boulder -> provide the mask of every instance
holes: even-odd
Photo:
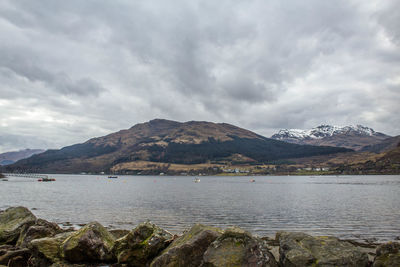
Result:
[[[58,234],[53,237],[48,237],[37,239],[32,240],[28,245],[35,257],[37,261],[48,263],[52,263],[61,261],[61,245],[73,232],[66,232]],[[45,265],[44,263],[40,265]]]
[[[17,248],[12,248],[8,250],[1,254],[0,259],[0,264],[8,266],[16,266],[14,267],[20,266],[22,267],[30,265],[27,263],[31,256],[31,253],[29,249],[25,248],[21,249]]]
[[[266,241],[251,236],[251,234],[237,227],[229,228],[209,246],[203,257],[204,261],[202,266],[206,267],[229,266],[261,266],[265,267],[270,266],[277,267],[278,265],[274,257],[268,249]]]
[[[206,250],[211,243],[218,237],[222,234],[222,230],[212,227],[206,226],[199,224],[197,224],[190,229],[190,230],[186,232],[180,237],[175,240],[163,251],[161,255],[154,259],[150,266],[153,267],[170,266],[168,267],[177,266],[200,266],[203,260],[203,255]]]
[[[27,208],[23,207],[11,207],[0,213],[0,244],[15,244],[19,238],[21,230],[28,225],[35,224],[36,218]]]
[[[315,237],[302,233],[298,233],[278,232],[276,238],[279,242],[280,246],[279,250],[280,254],[280,262],[282,266],[352,266],[357,267],[368,266],[368,255],[357,247],[348,242],[337,239],[339,238],[322,236]]]
[[[99,222],[93,222],[88,224],[79,230],[71,234],[61,245],[61,256],[68,261],[73,262],[107,262],[112,260],[113,258],[111,251],[114,244],[115,239]]]
[[[27,246],[32,240],[47,237],[51,237],[59,233],[63,232],[63,231],[56,223],[52,223],[42,219],[37,219],[34,225],[29,225],[25,226],[23,230],[22,229],[21,234],[17,242],[17,246],[23,247],[27,247]]]
[[[123,237],[129,233],[130,232],[129,230],[119,229],[113,229],[108,231],[113,235],[115,239],[118,239]]]
[[[113,248],[113,253],[117,258],[119,264],[127,264],[130,266],[144,266],[148,263],[172,242],[173,236],[168,232],[149,222],[147,222],[139,225],[123,237],[115,241],[115,244]]]
[[[385,266],[390,267],[396,267],[400,266],[400,243],[396,242],[390,242],[381,245],[377,247],[376,252],[376,256],[373,265],[373,267],[381,267]]]

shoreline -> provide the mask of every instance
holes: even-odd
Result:
[[[12,207],[0,212],[0,265],[15,264],[11,266],[71,266],[75,263],[96,266],[150,266],[154,267],[161,266],[230,266],[323,266],[330,264],[344,266],[389,266],[388,263],[400,264],[400,243],[396,242],[376,243],[361,242],[341,239],[331,236],[314,236],[299,232],[290,232],[278,231],[274,237],[258,237],[238,227],[231,227],[224,229],[205,225],[197,224],[179,234],[172,234],[148,221],[140,224],[129,230],[113,229],[108,229],[97,222],[79,225],[80,229],[62,229],[57,224],[37,218],[31,211],[24,207]]]

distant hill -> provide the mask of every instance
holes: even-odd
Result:
[[[362,151],[378,153],[386,152],[397,147],[400,142],[400,134],[399,136],[391,137],[387,138],[376,144],[363,147],[360,151]]]
[[[38,149],[26,149],[22,150],[9,152],[7,152],[0,154],[0,165],[8,165],[14,163],[19,160],[30,157],[30,156],[44,152],[46,150]]]
[[[380,154],[376,154],[380,156],[362,163],[348,164],[341,165],[338,169],[342,172],[348,174],[400,174],[400,142],[396,147],[386,152]]]
[[[117,167],[130,162],[155,162],[187,164],[195,164],[213,162],[226,162],[242,160],[252,164],[292,158],[321,155],[351,151],[345,148],[325,147],[292,144],[264,137],[253,132],[225,123],[216,123],[196,121],[191,121],[183,123],[169,120],[156,119],[145,123],[138,124],[129,129],[110,134],[106,136],[91,139],[84,143],[65,147],[59,150],[49,150],[43,153],[21,160],[14,164],[6,166],[6,171],[13,171],[21,169],[26,171],[68,173],[108,171],[112,169],[122,169]]]
[[[357,151],[363,149],[363,147],[377,144],[390,137],[388,135],[378,132],[376,132],[372,129],[361,125],[353,126],[345,126],[343,127],[327,125],[321,125],[308,130],[292,129],[285,129],[281,130],[276,134],[272,135],[272,139],[298,144],[304,144],[322,146],[330,146],[350,148]]]

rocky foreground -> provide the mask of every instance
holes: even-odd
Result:
[[[26,207],[14,207],[0,212],[0,266],[149,266],[153,267],[170,266],[202,266],[206,267],[219,266],[344,266],[400,266],[400,243],[390,242],[375,247],[342,240],[332,237],[320,236],[316,237],[301,233],[278,232],[275,239],[256,237],[241,229],[235,227],[222,230],[218,228],[197,224],[179,236],[173,235],[149,222],[142,223],[130,231],[124,230],[108,230],[97,222],[90,223],[78,230],[63,230],[56,224],[35,217]]]

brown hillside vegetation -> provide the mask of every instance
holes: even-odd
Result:
[[[181,164],[262,164],[278,160],[343,152],[348,152],[349,149],[332,147],[306,146],[288,143],[267,138],[245,129],[224,123],[216,123],[197,121],[191,121],[183,123],[174,121],[157,119],[148,122],[135,125],[129,129],[110,134],[106,136],[91,139],[84,143],[74,145],[57,150],[49,150],[41,154],[33,156],[6,167],[7,171],[24,170],[22,171],[75,173],[79,172],[102,172],[117,171],[122,172],[133,169],[140,172],[137,167],[140,162],[154,162],[158,171],[158,163]]]

